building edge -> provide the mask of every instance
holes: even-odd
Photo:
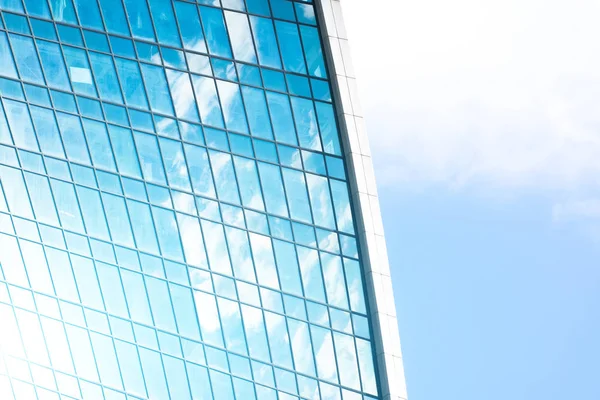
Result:
[[[395,304],[384,232],[372,160],[362,112],[358,98],[358,92],[340,0],[315,0],[316,11],[331,84],[334,104],[346,163],[349,174],[348,178],[358,235],[369,310],[372,323],[378,378],[381,390],[380,397],[384,400],[407,400],[407,393]]]

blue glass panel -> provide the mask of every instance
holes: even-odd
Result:
[[[206,38],[209,50],[212,54],[229,58],[232,56],[227,33],[227,30],[224,23],[223,14],[221,10],[215,8],[200,6],[200,13],[206,34]]]
[[[226,128],[230,130],[244,133],[248,132],[246,117],[239,88],[239,85],[233,83],[217,80],[217,86],[222,105]]]
[[[246,0],[248,13],[249,12],[255,14],[263,15],[266,16],[270,16],[270,12],[269,7],[268,0]]]
[[[52,11],[53,16],[56,21],[66,22],[74,24],[77,24],[77,20],[75,14],[74,8],[71,0],[48,0]]]
[[[265,18],[251,16],[250,20],[253,31],[254,38],[257,50],[258,59],[260,64],[274,68],[281,68],[281,60],[279,54],[278,47],[272,20]]]
[[[296,24],[280,21],[275,21],[275,24],[277,35],[280,45],[284,68],[289,71],[300,73],[306,73],[304,58],[297,26]]]
[[[82,26],[88,27],[100,30],[103,30],[103,26],[98,7],[96,0],[74,0],[75,5],[80,22]]]
[[[130,105],[145,109],[149,108],[148,107],[147,101],[141,76],[138,64],[136,62],[120,58],[116,58],[115,61],[126,103]]]
[[[4,16],[4,20],[6,24],[6,29],[14,32],[26,34],[30,35],[29,26],[25,17],[13,14],[5,13]]]
[[[9,34],[10,39],[13,49],[13,51],[18,69],[23,80],[44,85],[44,81],[38,57],[34,47],[32,39],[24,36]],[[8,51],[8,48],[4,47],[1,51]]]
[[[90,58],[100,96],[100,98],[119,103],[123,103],[123,99],[121,94],[115,69],[112,58],[110,56],[94,52],[89,52]]]
[[[319,38],[319,34],[317,28],[314,28],[306,26],[300,26],[300,30],[309,74],[315,76],[323,78],[327,76]]]
[[[128,27],[127,20],[123,7],[123,4],[121,0],[99,0],[100,5],[106,26],[108,32],[128,36],[130,35]]]
[[[174,5],[181,32],[181,36],[183,40],[183,46],[188,49],[200,52],[206,52],[206,46],[203,35],[197,8],[194,4],[187,3],[179,1],[175,1]]]
[[[145,83],[147,88],[151,109],[168,115],[173,115],[173,107],[170,99],[169,88],[165,76],[164,70],[161,68],[145,64],[141,64],[141,68]]]
[[[258,137],[272,139],[273,135],[269,116],[269,112],[266,105],[265,95],[263,90],[246,86],[241,86],[243,96],[248,117],[248,121],[252,135]]]
[[[63,50],[70,78],[73,88],[75,92],[96,97],[96,90],[91,71],[85,51],[68,46],[64,46]]]
[[[172,6],[169,1],[168,3],[161,0],[148,0],[158,37],[158,41],[165,44],[180,47],[181,45]]]
[[[196,101],[189,79],[191,78],[188,74],[173,70],[167,68],[166,72],[176,113],[178,117],[193,121],[199,121],[198,116],[198,112],[196,106]],[[194,90],[196,85],[195,80],[194,81]],[[201,114],[202,116],[202,108],[200,108]]]
[[[271,92],[267,92],[267,100],[271,116],[275,138],[282,143],[297,145],[298,144],[294,127],[292,114],[289,102],[289,97],[284,95]]]
[[[134,37],[155,41],[155,36],[146,1],[134,0],[123,0],[124,2],[129,22]]]
[[[0,7],[3,9],[11,11],[23,12],[23,6],[20,0],[0,0]]]

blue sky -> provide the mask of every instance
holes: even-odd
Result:
[[[600,399],[600,211],[600,48],[599,3],[593,0],[506,0],[502,2],[424,0],[420,1],[344,0],[345,14],[373,153],[393,275],[408,389],[409,400],[535,400]]]

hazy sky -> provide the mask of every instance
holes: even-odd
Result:
[[[600,2],[592,0],[513,0],[493,1],[471,0],[342,0],[373,152],[392,266],[410,400],[535,400],[600,399],[600,151]]]

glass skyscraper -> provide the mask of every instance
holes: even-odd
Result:
[[[402,362],[376,189],[342,23],[339,0],[0,0],[0,399],[63,399],[278,400],[307,399],[342,400],[405,399]]]

